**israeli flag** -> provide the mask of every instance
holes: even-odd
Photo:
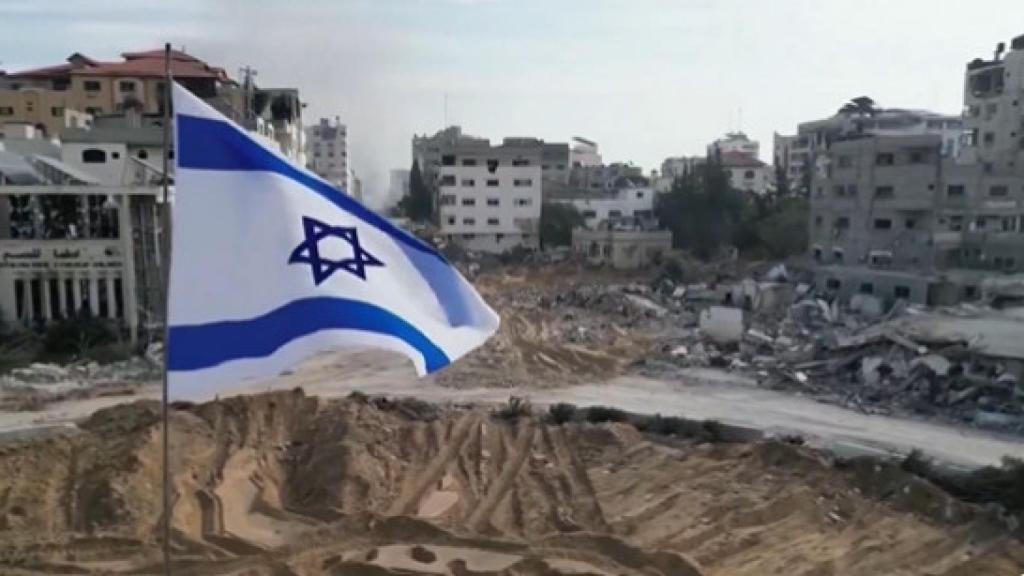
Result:
[[[171,397],[179,399],[207,396],[246,380],[271,377],[318,351],[348,345],[371,346],[401,352],[410,358],[420,376],[441,369],[487,340],[498,327],[499,318],[465,279],[435,250],[262,143],[176,83],[173,87],[176,177],[173,213],[173,241],[169,301],[168,377]]]

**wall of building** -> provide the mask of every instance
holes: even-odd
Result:
[[[583,256],[591,263],[609,265],[618,269],[637,269],[651,265],[671,249],[672,235],[668,230],[616,230],[612,229],[598,230],[575,229],[572,234],[573,251]]]
[[[351,186],[348,143],[348,128],[336,117],[333,122],[325,118],[320,119],[318,123],[306,128],[306,161],[309,168],[322,177],[348,191]]]
[[[753,193],[759,195],[763,195],[767,193],[772,183],[772,180],[769,167],[765,165],[755,166],[725,167],[730,177],[731,186],[736,189]]]
[[[485,165],[466,166],[459,164],[440,167],[439,218],[440,231],[453,242],[477,249],[493,252],[501,252],[520,244],[533,248],[539,244],[539,223],[541,204],[541,169],[539,165],[516,166],[499,164],[492,170]]]
[[[594,229],[602,222],[627,218],[640,218],[645,219],[653,217],[654,200],[655,194],[653,188],[624,188],[602,196],[565,199],[558,199],[554,201],[573,205],[584,218],[586,227]]]

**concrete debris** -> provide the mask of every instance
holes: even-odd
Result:
[[[744,329],[743,322],[743,311],[739,309],[721,306],[713,306],[704,310],[700,316],[699,325],[701,332],[713,341],[720,344],[738,343],[742,337]]]

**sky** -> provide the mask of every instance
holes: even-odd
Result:
[[[1024,2],[1013,0],[960,1],[774,0],[174,0],[0,0],[0,70],[54,64],[76,51],[98,59],[116,59],[121,52],[157,48],[168,42],[236,75],[241,65],[256,68],[258,86],[297,87],[308,106],[303,115],[307,124],[322,116],[339,116],[350,128],[350,159],[371,204],[380,204],[388,185],[388,170],[411,166],[411,135],[437,132],[447,123],[461,125],[466,133],[498,140],[506,136],[533,136],[560,143],[580,135],[598,142],[605,161],[630,161],[650,171],[669,156],[702,154],[707,143],[728,131],[741,130],[762,143],[762,159],[771,162],[772,133],[794,133],[798,122],[827,117],[853,96],[869,95],[881,105],[960,113],[964,64],[975,57],[990,58],[997,43],[1024,33]]]

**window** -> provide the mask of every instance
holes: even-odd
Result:
[[[515,200],[515,206],[520,207],[528,207],[532,205],[532,198],[519,198]]]
[[[464,158],[462,161],[462,165],[465,166],[476,166],[478,161],[474,158]]]
[[[475,198],[463,198],[461,202],[462,206],[475,206]]]
[[[114,159],[119,159],[120,157],[120,153],[116,151],[112,152],[111,153],[111,158]]]
[[[456,162],[456,158],[455,155],[447,154],[449,155],[442,155],[441,162],[442,166],[454,166]]]
[[[456,217],[454,216],[448,216],[447,219],[447,224],[450,225],[455,225],[456,223]]]
[[[841,286],[841,282],[835,278],[830,278],[826,280],[826,288],[829,290],[839,290]]]
[[[456,182],[455,175],[443,175],[440,180],[440,186],[454,186]]]
[[[1004,232],[1013,232],[1017,231],[1017,224],[1018,218],[1015,216],[1006,216],[1001,218],[1001,230]]]
[[[835,219],[833,226],[835,230],[843,230],[848,229],[850,224],[849,217],[839,217]]]
[[[608,217],[611,218],[620,218],[622,215],[621,210],[610,210],[608,213]]]
[[[874,293],[874,288],[873,284],[869,282],[865,282],[860,284],[859,291],[861,293],[870,295]]]
[[[880,219],[874,219],[874,229],[879,230],[888,230],[892,228],[892,221],[889,219]]]
[[[493,206],[491,207],[499,206],[499,198],[487,198],[486,202],[487,206]]]
[[[13,107],[5,106],[0,106],[0,116],[10,116],[14,115],[14,111]]]
[[[557,167],[558,170],[565,170],[565,164],[558,164]]]
[[[462,235],[462,238],[466,240],[471,240],[475,238],[475,234],[469,233],[467,233]]]
[[[464,187],[474,187],[475,185],[475,180],[473,179],[463,179],[461,182],[461,186]]]
[[[916,226],[916,220],[912,218],[907,218],[905,221],[905,228],[909,230],[915,228]]]
[[[90,92],[97,92],[101,90],[101,85],[99,81],[91,80],[87,80],[83,82],[83,87],[85,91]]]
[[[527,187],[532,186],[532,179],[514,179],[513,186],[518,187]]]
[[[550,169],[550,166],[547,164],[543,164],[542,166],[542,170],[546,171]]]
[[[838,184],[833,186],[834,196],[841,197],[845,196],[846,191],[844,185]]]
[[[975,220],[974,225],[975,229],[980,230],[986,228],[987,220],[986,216],[978,216]]]
[[[528,166],[531,164],[530,163],[528,159],[516,159],[512,161],[512,166]]]
[[[994,197],[1003,197],[1008,196],[1009,190],[1007,186],[1003,185],[997,185],[989,187],[989,196]]]
[[[839,156],[837,160],[837,164],[839,168],[850,168],[852,165],[852,157],[844,155],[843,156]]]
[[[499,219],[495,217],[491,217],[487,219],[487,224],[492,226],[496,226],[499,225]]]
[[[99,107],[90,107],[92,106],[84,108],[86,113],[94,116],[103,113],[103,109]]]
[[[951,184],[947,186],[947,198],[962,198],[965,194],[965,185],[961,184]]]
[[[465,225],[470,226],[475,225],[475,218],[470,217],[467,217],[463,218],[463,225]]]
[[[833,248],[833,257],[834,261],[838,263],[842,263],[844,258],[844,250],[841,248]]]
[[[821,228],[823,224],[823,217],[819,215],[815,217],[814,223],[816,228]]]
[[[744,173],[744,179],[753,179],[755,175],[754,171],[752,170],[746,170]]]
[[[55,107],[51,107],[51,116],[54,117],[63,117],[64,113],[64,107],[54,106]]]
[[[876,155],[876,165],[881,166],[892,166],[894,163],[894,154],[890,153],[880,153]]]
[[[591,219],[596,218],[596,212],[593,210],[584,210],[581,214],[584,219]]]
[[[963,225],[964,217],[961,215],[951,215],[949,221],[949,230],[955,232],[959,232],[963,230]]]
[[[86,149],[82,151],[82,163],[106,163],[106,152],[101,149]]]
[[[995,134],[992,132],[985,132],[983,136],[983,143],[986,147],[990,147],[994,144],[995,138]]]
[[[894,195],[894,188],[891,186],[878,186],[875,190],[875,198],[883,199],[888,198],[892,198]]]
[[[857,185],[852,183],[847,185],[846,190],[846,196],[853,197],[857,196]]]
[[[813,250],[813,257],[815,261],[820,262],[822,259],[822,249],[819,247],[815,247]]]
[[[499,180],[497,179],[490,179],[486,180],[486,186],[489,187],[498,187],[499,185]]]
[[[644,197],[644,192],[642,191],[637,191],[635,196],[636,196],[637,199],[643,199]]]
[[[885,251],[876,251],[869,254],[869,261],[872,266],[879,267],[889,267],[892,263],[892,253]]]
[[[487,159],[487,168],[490,173],[494,173],[497,169],[499,163],[498,159]]]
[[[144,149],[140,149],[137,153],[137,157],[142,160],[144,160],[148,159],[148,151]]]
[[[911,294],[910,287],[902,285],[898,285],[894,287],[893,294],[895,298],[900,299],[909,299]]]
[[[119,92],[135,92],[135,81],[119,81]]]
[[[440,197],[440,206],[448,206],[456,204],[456,195],[452,194],[442,194]]]
[[[909,157],[909,163],[914,164],[922,164],[927,162],[927,154],[924,152],[919,150],[915,150],[910,152]]]

